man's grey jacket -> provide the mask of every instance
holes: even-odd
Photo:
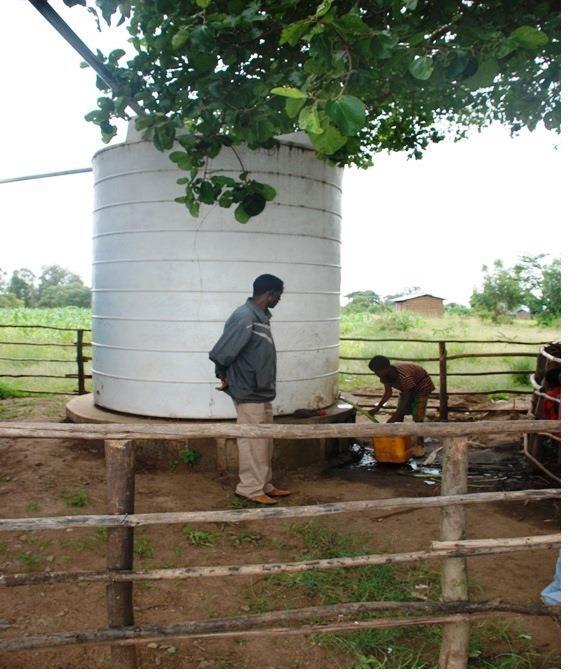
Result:
[[[273,401],[276,395],[276,351],[271,332],[270,323],[271,312],[261,310],[250,297],[246,303],[235,310],[226,321],[222,335],[209,354],[209,359],[215,363],[215,375],[219,378],[225,378],[229,386],[224,390],[238,403]]]

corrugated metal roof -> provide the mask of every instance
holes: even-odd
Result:
[[[433,295],[429,293],[422,292],[416,293],[392,299],[392,302],[395,303],[406,301],[408,300],[425,296],[429,296],[437,299],[444,300],[444,298]]]

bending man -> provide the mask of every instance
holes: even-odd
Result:
[[[405,415],[412,415],[414,422],[423,422],[425,418],[427,403],[430,394],[434,389],[434,385],[427,371],[421,366],[411,363],[391,364],[388,358],[378,355],[371,359],[368,366],[380,379],[384,386],[384,393],[378,404],[370,411],[374,416],[391,397],[393,388],[397,389],[400,393],[397,409],[388,419],[388,423],[403,421]],[[418,447],[417,456],[424,454],[422,437],[418,437]]]

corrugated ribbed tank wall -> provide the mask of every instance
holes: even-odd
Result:
[[[263,273],[272,273],[284,279],[285,294],[273,313],[272,328],[278,354],[276,414],[286,414],[298,409],[330,405],[336,397],[339,344],[341,170],[315,158],[313,152],[294,136],[277,149],[253,151],[239,148],[240,159],[255,179],[275,185],[277,196],[261,214],[243,225],[235,221],[232,210],[202,205],[199,218],[192,218],[184,206],[173,202],[183,189],[175,181],[183,174],[148,142],[134,141],[105,148],[94,156],[95,194],[93,284],[93,384],[96,404],[112,410],[151,416],[196,419],[230,418],[236,416],[230,397],[214,389],[219,384],[207,354],[220,335],[228,315],[251,295],[252,279]],[[243,170],[234,152],[225,149],[210,165],[212,171],[234,175]]]

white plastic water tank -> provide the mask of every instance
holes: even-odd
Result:
[[[202,205],[199,218],[193,218],[183,206],[173,201],[183,190],[175,181],[184,174],[162,153],[130,131],[126,142],[102,149],[93,158],[95,186],[93,288],[93,386],[96,404],[115,411],[159,417],[202,419],[235,417],[234,405],[226,394],[215,390],[219,383],[207,354],[219,337],[228,315],[251,295],[253,279],[264,272],[282,277],[286,291],[273,313],[272,328],[277,350],[277,397],[274,403],[275,414],[288,414],[299,408],[326,407],[336,399],[339,344],[341,169],[317,159],[303,134],[285,135],[279,148],[253,151],[240,147],[238,151],[242,162],[256,180],[272,184],[278,193],[262,214],[241,225],[235,220],[231,209]],[[234,176],[243,170],[235,154],[226,148],[210,165],[210,170]]]

